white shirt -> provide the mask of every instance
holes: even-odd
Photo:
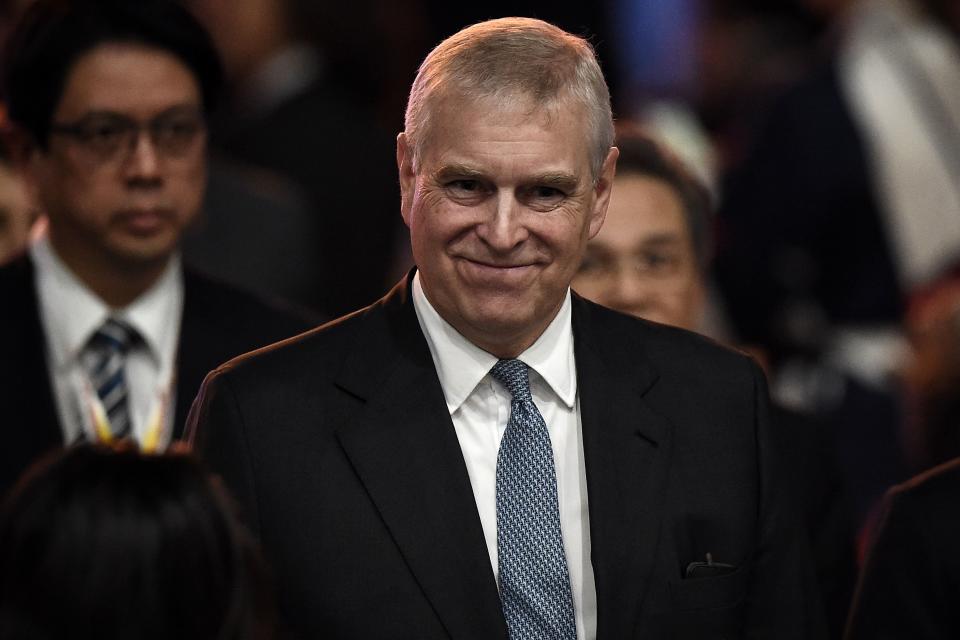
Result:
[[[72,443],[83,433],[91,440],[96,440],[91,408],[98,400],[91,387],[81,360],[83,350],[92,336],[109,316],[121,320],[136,329],[142,340],[128,352],[125,369],[133,435],[142,444],[147,431],[159,414],[162,428],[158,444],[161,450],[169,443],[173,425],[175,359],[183,304],[183,280],[179,257],[172,258],[158,281],[129,305],[121,309],[111,309],[77,277],[56,253],[46,236],[42,235],[31,244],[30,252],[35,268],[35,280],[47,349],[46,356],[65,443]]]
[[[558,314],[540,337],[517,358],[529,365],[532,398],[547,425],[554,454],[562,535],[572,591],[578,639],[591,640],[596,637],[596,589],[591,561],[587,491],[572,332],[569,289]],[[498,450],[510,415],[511,394],[488,373],[499,359],[474,345],[442,318],[427,299],[417,272],[413,280],[413,300],[419,323],[428,343],[467,468],[494,574],[498,572],[496,506],[496,470]]]

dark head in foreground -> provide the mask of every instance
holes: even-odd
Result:
[[[104,447],[83,445],[64,451],[33,468],[8,497],[0,513],[0,637],[10,640],[77,638],[234,640],[272,638],[272,606],[259,557],[245,531],[235,522],[229,500],[194,459],[185,455],[146,456],[132,449],[114,451]]]

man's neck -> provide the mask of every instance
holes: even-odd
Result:
[[[68,250],[58,245],[54,234],[50,234],[51,247],[63,263],[99,298],[108,306],[115,309],[126,307],[155,284],[169,264],[170,256],[147,262],[127,261],[121,264],[101,254]]]

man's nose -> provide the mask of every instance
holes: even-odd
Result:
[[[612,275],[607,291],[608,303],[611,307],[633,315],[642,316],[655,304],[656,294],[650,283],[633,269],[621,265]]]
[[[129,180],[142,181],[153,181],[160,178],[161,161],[159,150],[148,131],[139,131],[131,142],[131,145],[124,160],[124,173]]]
[[[492,248],[502,251],[508,251],[519,245],[528,237],[529,233],[524,223],[522,206],[517,200],[515,194],[508,190],[502,190],[491,204],[485,218],[478,227],[478,233]]]

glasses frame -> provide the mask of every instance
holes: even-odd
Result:
[[[113,112],[96,112],[88,114],[73,122],[52,122],[49,128],[49,135],[66,137],[100,163],[108,163],[122,157],[128,157],[136,148],[145,132],[155,152],[165,158],[176,159],[188,156],[207,132],[206,120],[202,111],[198,108],[175,107],[167,110],[145,122],[139,121],[121,113]],[[118,129],[116,141],[96,140],[98,125],[102,128],[108,124]],[[188,132],[180,132],[182,139],[171,137],[177,135],[175,128],[186,124],[193,129]]]

